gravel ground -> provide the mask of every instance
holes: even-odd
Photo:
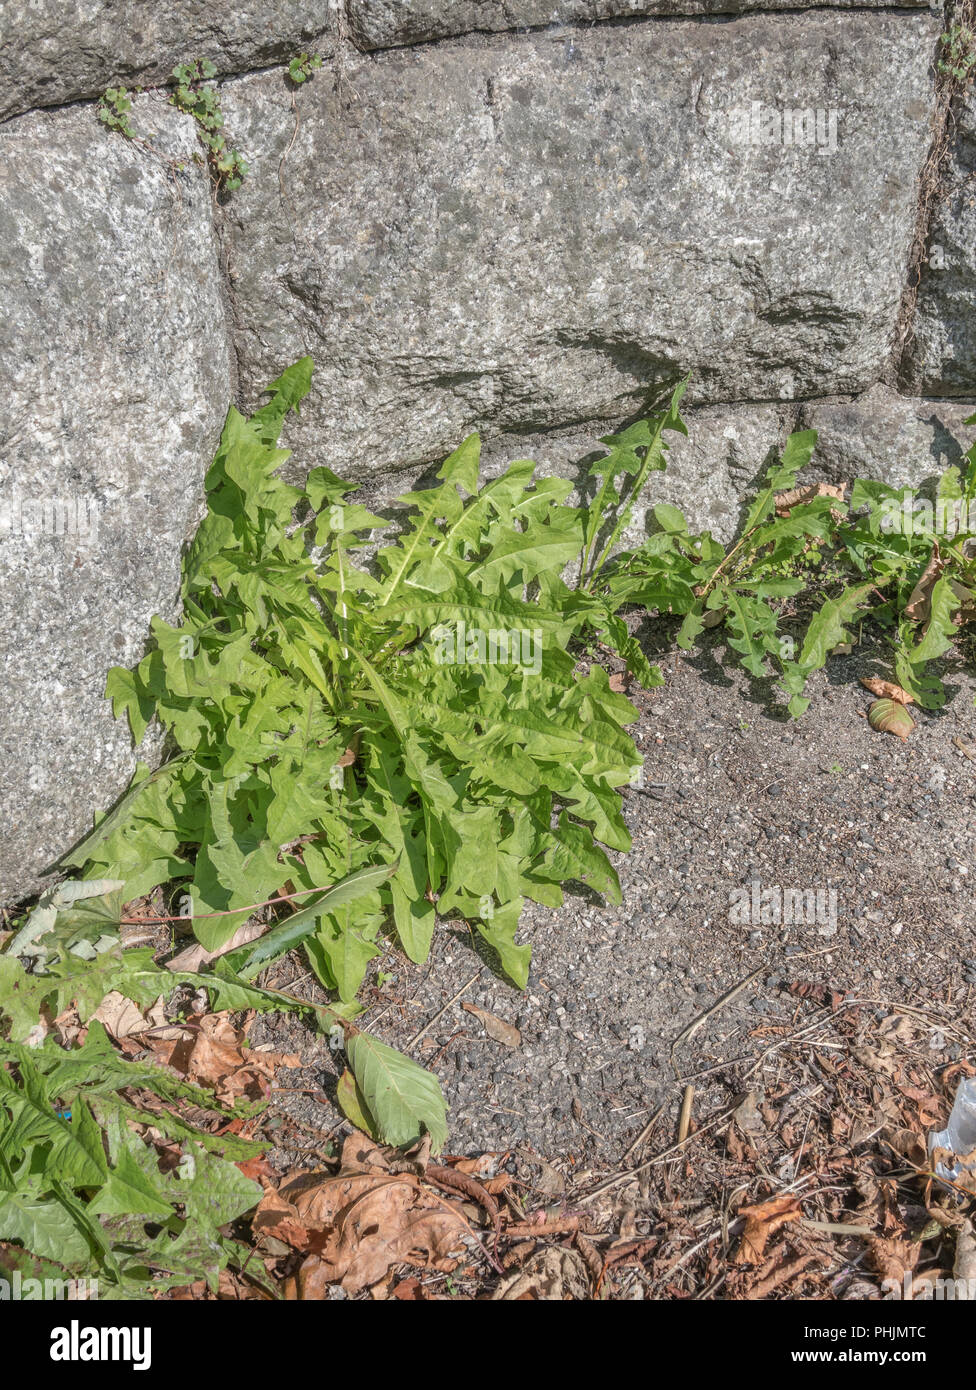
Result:
[[[976,982],[972,884],[976,874],[971,827],[976,791],[976,682],[950,672],[950,703],[941,713],[918,713],[918,727],[907,743],[870,729],[865,716],[871,698],[856,682],[860,675],[887,674],[882,652],[858,647],[811,683],[815,700],[801,721],[784,721],[770,708],[768,688],[721,664],[721,639],[700,652],[664,658],[666,685],[653,692],[629,691],[642,713],[634,734],[645,757],[645,789],[625,791],[625,815],[635,843],[630,854],[614,854],[623,892],[622,907],[606,906],[594,895],[568,893],[560,911],[528,905],[521,933],[533,946],[533,968],[525,994],[498,977],[465,928],[442,923],[428,964],[418,969],[395,949],[376,961],[363,1024],[439,1074],[450,1106],[450,1150],[459,1154],[512,1148],[567,1160],[579,1172],[612,1167],[661,1103],[675,1110],[682,1094],[676,1080],[758,1052],[773,1031],[794,1017],[797,987],[828,985],[877,1000],[878,1013],[937,1001],[965,1013]],[[257,1025],[252,1041],[274,1036],[276,1046],[304,1046],[305,1071],[282,1074],[280,1105],[302,1129],[311,1153],[339,1120],[327,1097],[334,1093],[335,1067],[324,1043],[301,1038],[303,1025],[292,1018]],[[763,890],[803,889],[823,894],[817,921],[752,921],[752,882]],[[474,1004],[519,1027],[522,1045],[512,1048],[493,1041],[463,1003]],[[755,972],[751,982],[670,1052],[681,1032]],[[733,920],[731,893],[746,886],[746,910]],[[941,1062],[953,1061],[959,1048],[933,1038]],[[697,1105],[709,1109],[708,1078],[699,1082]],[[292,1160],[302,1149],[294,1130],[287,1144]]]

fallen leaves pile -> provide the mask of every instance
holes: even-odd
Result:
[[[646,1298],[834,1300],[931,1297],[933,1281],[970,1278],[976,1273],[976,1242],[972,1223],[976,1193],[952,1189],[932,1176],[927,1134],[944,1126],[958,1080],[976,1069],[963,1060],[945,1062],[952,1040],[971,1048],[973,1039],[940,1008],[891,1007],[796,981],[788,992],[797,1000],[793,1024],[761,1024],[751,1034],[764,1048],[757,1063],[726,1079],[726,1110],[719,1125],[704,1118],[672,1161],[651,1165],[643,1177],[643,1205],[657,1220],[647,1225],[651,1244],[643,1260]]]

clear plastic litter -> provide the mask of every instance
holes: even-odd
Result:
[[[935,1158],[935,1173],[942,1179],[971,1188],[976,1184],[976,1078],[967,1077],[960,1082],[946,1129],[942,1131],[931,1131],[928,1137],[929,1156]]]

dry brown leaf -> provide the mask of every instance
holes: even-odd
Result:
[[[507,1047],[516,1048],[521,1045],[521,1034],[517,1028],[478,1006],[470,1003],[464,1002],[461,1007],[474,1016],[481,1022],[486,1032],[491,1039]]]
[[[877,697],[890,699],[907,706],[914,702],[914,697],[897,684],[874,677],[862,677],[859,682],[869,691]]]
[[[603,1258],[595,1243],[582,1233],[577,1231],[574,1238],[575,1244],[586,1266],[590,1276],[591,1286],[594,1293],[598,1291],[604,1273],[604,1263]]]
[[[778,493],[776,497],[776,514],[781,517],[788,515],[792,508],[822,496],[831,497],[840,501],[844,500],[846,484],[832,485],[824,483],[817,483]],[[843,514],[832,508],[831,513],[835,517]]]
[[[743,1097],[733,1115],[734,1120],[741,1132],[748,1134],[755,1134],[764,1132],[767,1127],[758,1107],[758,1099],[755,1091],[749,1091]]]
[[[305,1299],[324,1297],[328,1285],[340,1282],[348,1294],[376,1286],[393,1266],[404,1263],[450,1272],[464,1253],[463,1239],[472,1230],[457,1207],[423,1185],[416,1173],[384,1171],[390,1155],[363,1136],[351,1136],[343,1147],[343,1167],[338,1174],[302,1173],[283,1184],[278,1194],[308,1233],[309,1256],[299,1273],[293,1296]]]
[[[281,1241],[295,1249],[303,1251],[308,1248],[308,1231],[299,1219],[295,1207],[277,1191],[269,1189],[264,1194],[252,1218],[252,1231],[256,1240],[265,1237],[271,1237]]]
[[[486,1153],[474,1158],[460,1159],[451,1164],[456,1171],[474,1176],[483,1181],[494,1172],[498,1155],[494,1153]]]
[[[918,1167],[924,1167],[927,1159],[927,1148],[920,1136],[912,1129],[905,1127],[885,1129],[881,1137],[895,1152],[908,1159]]]
[[[909,1047],[913,1045],[918,1026],[909,1015],[892,1014],[880,1023],[878,1030],[881,1035],[892,1042],[899,1042]]]
[[[868,713],[869,722],[872,728],[878,731],[891,733],[905,742],[916,727],[911,715],[903,704],[891,699],[878,699],[870,707]]]
[[[262,1186],[267,1188],[270,1180],[274,1177],[274,1171],[268,1159],[262,1154],[249,1159],[237,1161],[235,1165],[245,1177],[261,1182]],[[231,1126],[227,1126],[227,1132],[231,1132]]]
[[[565,1179],[561,1173],[541,1156],[528,1149],[521,1148],[517,1151],[526,1161],[541,1170],[539,1177],[535,1179],[532,1185],[534,1191],[544,1196],[557,1196],[563,1194],[566,1189]]]
[[[740,1137],[735,1125],[730,1124],[726,1137],[726,1146],[729,1154],[734,1162],[741,1163],[756,1156],[756,1151],[748,1141]]]
[[[255,1051],[244,1048],[242,1034],[230,1024],[227,1012],[203,1016],[192,1030],[184,1030],[177,1040],[154,1037],[146,1041],[159,1058],[194,1084],[213,1090],[218,1099],[229,1105],[241,1097],[260,1100],[266,1093],[277,1067],[299,1067],[300,1059],[297,1055]]]
[[[450,1272],[465,1252],[464,1239],[471,1229],[455,1207],[437,1201],[410,1175],[377,1176],[363,1173],[330,1180],[295,1203],[303,1220],[312,1228],[322,1221],[320,1238],[311,1240],[316,1249],[299,1271],[299,1296],[305,1298],[323,1296],[315,1290],[327,1284],[339,1282],[347,1293],[359,1292],[379,1282],[391,1267],[403,1263]]]
[[[953,1270],[953,1279],[970,1281],[970,1287],[976,1279],[976,1237],[974,1233],[972,1221],[967,1219],[964,1225],[959,1230],[957,1237],[955,1259]]]
[[[239,947],[248,944],[268,932],[273,924],[250,918],[238,927],[228,942],[215,951],[209,951],[198,942],[191,944],[166,963],[168,970],[183,972],[198,972],[205,965]]]
[[[894,1279],[899,1285],[903,1285],[905,1273],[913,1270],[920,1256],[922,1249],[921,1242],[892,1237],[888,1238],[872,1236],[868,1240],[868,1256],[873,1269],[884,1279]]]
[[[553,1247],[549,1247],[529,1258],[521,1271],[502,1281],[492,1295],[492,1301],[587,1301],[591,1296],[590,1286],[586,1264],[577,1251]]]
[[[745,1298],[751,1301],[765,1299],[775,1290],[789,1283],[812,1264],[818,1262],[818,1256],[808,1253],[779,1263],[745,1293]]]
[[[946,565],[940,554],[938,543],[934,543],[932,555],[923,573],[915,587],[904,610],[905,616],[913,621],[927,621],[930,615],[931,599],[932,590]]]
[[[781,1196],[753,1206],[741,1208],[738,1214],[746,1219],[746,1224],[739,1247],[733,1259],[732,1264],[758,1264],[762,1259],[770,1236],[783,1225],[799,1218],[801,1214],[800,1203],[794,1196]]]
[[[396,1299],[404,1301],[431,1301],[431,1295],[427,1292],[419,1279],[414,1275],[397,1282],[392,1291],[392,1295]]]
[[[106,995],[93,1015],[95,1019],[101,1022],[110,1036],[117,1040],[144,1033],[152,1025],[133,1002],[117,991],[113,991]]]
[[[77,1045],[83,1030],[77,1008],[73,1006],[60,1013],[53,1021],[53,1028],[58,1041],[61,1046],[69,1050]]]
[[[461,1173],[450,1167],[432,1164],[427,1167],[427,1178],[449,1192],[460,1192],[476,1205],[470,1207],[466,1202],[463,1208],[471,1220],[476,1221],[481,1218],[480,1207],[488,1214],[497,1232],[500,1217],[498,1204],[485,1185],[475,1178],[468,1174]]]
[[[345,1138],[340,1157],[340,1169],[353,1171],[372,1169],[378,1172],[389,1172],[388,1157],[383,1147],[357,1129]]]
[[[168,1298],[178,1301],[208,1301],[212,1300],[227,1301],[257,1300],[268,1301],[274,1298],[271,1294],[230,1270],[224,1269],[219,1272],[216,1295],[211,1291],[206,1281],[202,1279],[191,1284],[174,1289],[168,1294]]]
[[[621,693],[626,690],[627,682],[627,676],[623,673],[616,673],[609,676],[608,683],[610,689],[617,693]]]
[[[504,1192],[515,1180],[512,1174],[506,1173],[502,1173],[492,1178],[484,1180],[484,1186],[486,1191],[493,1195],[498,1195]]]
[[[430,1136],[426,1135],[411,1148],[405,1151],[377,1143],[361,1131],[354,1131],[344,1140],[340,1162],[340,1170],[354,1172],[366,1171],[376,1173],[410,1173],[423,1178],[430,1155]]]
[[[898,1068],[898,1063],[893,1045],[885,1039],[881,1039],[875,1047],[865,1045],[854,1048],[852,1054],[856,1061],[870,1070],[883,1075],[894,1076]]]

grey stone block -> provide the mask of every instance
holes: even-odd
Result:
[[[204,471],[217,439],[231,390],[229,353],[206,176],[187,159],[196,143],[189,119],[145,98],[138,114],[157,131],[158,157],[102,130],[90,108],[27,116],[0,128],[0,397],[0,596],[5,656],[0,721],[0,900],[9,903],[39,887],[42,870],[91,827],[93,813],[107,808],[123,790],[134,764],[128,727],[115,722],[103,694],[107,669],[142,657],[153,612],[173,612],[178,592],[181,547],[201,511]]]
[[[532,432],[591,421],[613,423],[639,408],[652,389],[692,371],[692,403],[767,402],[860,392],[879,378],[889,359],[915,216],[916,182],[930,136],[929,64],[937,29],[927,14],[814,13],[754,16],[719,24],[658,22],[580,30],[572,50],[546,33],[452,42],[351,61],[340,84],[316,80],[297,95],[297,118],[280,76],[266,73],[226,85],[224,109],[253,174],[223,212],[244,383],[255,390],[305,351],[317,359],[317,381],[294,440],[303,466],[321,462],[360,475],[437,458],[471,430]]]

